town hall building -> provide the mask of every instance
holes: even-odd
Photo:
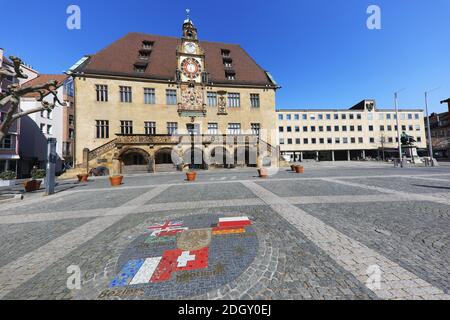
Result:
[[[183,25],[181,38],[134,33],[130,33],[94,55],[85,57],[69,71],[74,80],[75,100],[75,164],[80,168],[102,167],[114,173],[153,172],[192,168],[275,165],[278,160],[275,101],[276,92],[279,87],[270,74],[258,65],[240,45],[200,41],[194,24],[188,16]]]

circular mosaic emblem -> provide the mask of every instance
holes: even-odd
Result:
[[[173,299],[199,295],[220,287],[232,281],[245,271],[255,258],[258,250],[258,240],[249,218],[240,216],[230,217],[211,215],[186,216],[183,220],[171,221],[165,221],[158,224],[148,226],[146,232],[136,238],[126,249],[119,258],[115,276],[110,283],[108,289],[104,290],[99,294],[98,298],[132,298],[136,297],[166,299]]]

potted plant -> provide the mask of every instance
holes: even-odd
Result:
[[[111,185],[112,187],[113,185],[113,187],[122,185],[123,177],[122,175],[113,175],[115,176],[111,176],[109,177]]]
[[[83,174],[78,174],[77,177],[79,182],[88,182],[88,179],[89,175],[85,173]]]
[[[192,182],[196,180],[197,173],[194,171],[190,170],[186,172],[187,180],[187,181]]]
[[[259,168],[258,170],[258,174],[260,178],[267,178],[268,174],[268,172],[267,168],[261,167],[263,168]]]
[[[15,172],[11,171],[6,171],[1,173],[0,174],[0,187],[11,187],[15,186],[15,180],[16,176]]]
[[[304,172],[304,167],[299,165],[296,165],[295,168],[295,172],[299,174],[305,173]]]
[[[291,165],[291,170],[294,171],[295,171],[295,169],[296,165],[294,164]]]
[[[46,170],[34,168],[31,172],[31,180],[25,181],[23,184],[26,192],[32,192],[40,189],[41,187],[42,182],[46,175]]]

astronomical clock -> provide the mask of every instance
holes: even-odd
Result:
[[[207,81],[207,74],[205,68],[205,57],[203,49],[200,46],[197,37],[197,31],[192,22],[188,16],[183,25],[183,34],[180,45],[177,49],[177,58],[178,62],[177,75],[177,79],[179,90],[180,101],[178,105],[178,111],[180,116],[191,117],[193,121],[196,117],[202,117],[206,115],[206,108],[205,97]]]

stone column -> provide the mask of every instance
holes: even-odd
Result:
[[[347,161],[351,161],[351,154],[349,149],[347,152]]]
[[[89,150],[88,148],[84,148],[83,151],[83,164],[86,169],[86,173],[89,173]]]
[[[365,159],[366,155],[365,150],[362,150],[362,159]]]
[[[335,162],[335,151],[333,150],[331,151],[332,157],[332,161]]]
[[[319,162],[319,153],[320,152],[316,151],[316,161]]]
[[[300,152],[300,162],[303,162],[303,152]]]

